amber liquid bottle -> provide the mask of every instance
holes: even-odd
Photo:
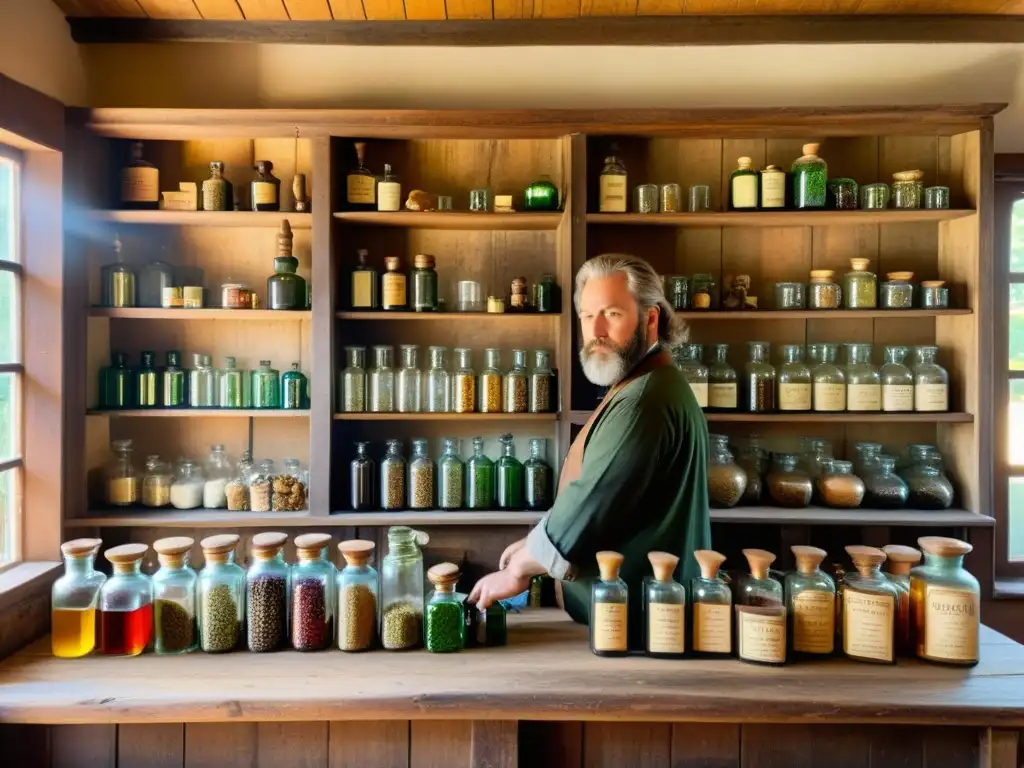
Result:
[[[885,571],[887,576],[899,590],[899,602],[897,607],[896,632],[897,654],[901,656],[915,656],[910,586],[910,570],[921,561],[921,552],[912,547],[900,545],[888,545],[882,548],[887,556]]]
[[[857,571],[846,574],[842,588],[842,628],[843,652],[848,658],[871,663],[896,664],[896,620],[899,597],[898,588],[881,573],[881,565],[887,557],[882,550],[866,546],[855,545],[845,547]]]
[[[914,620],[914,635],[917,656],[928,661],[955,666],[974,666],[979,659],[980,603],[980,586],[976,578],[963,568],[963,559],[973,549],[970,544],[956,539],[941,537],[922,537],[917,541],[924,553],[924,564],[911,570],[911,604]]]

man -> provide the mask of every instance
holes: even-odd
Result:
[[[531,577],[546,573],[561,581],[564,605],[573,620],[588,623],[591,585],[597,574],[595,553],[610,548],[626,555],[621,575],[630,586],[630,647],[642,647],[642,581],[650,572],[647,552],[660,549],[680,556],[677,578],[688,579],[698,573],[692,552],[710,547],[706,467],[708,438],[705,418],[682,374],[673,365],[666,346],[679,340],[685,331],[664,296],[661,280],[649,264],[631,256],[606,254],[587,261],[576,276],[574,301],[583,332],[580,360],[584,374],[592,383],[611,388],[572,444],[561,471],[555,504],[529,536],[505,549],[499,571],[483,578],[475,587],[469,599],[483,608],[498,600],[517,595],[527,588]]]

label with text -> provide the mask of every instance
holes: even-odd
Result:
[[[720,653],[731,653],[731,606],[702,603],[698,602],[694,604],[693,617],[693,647],[695,652]]]
[[[357,174],[352,174],[347,177],[347,193],[346,191],[347,202],[351,204],[374,204],[376,201],[376,179],[372,176]]]
[[[627,651],[627,605],[623,603],[597,603],[593,608],[593,639],[594,649],[600,651]]]
[[[779,410],[786,411],[811,411],[812,395],[812,385],[808,383],[784,383],[779,385]]]
[[[761,203],[762,208],[785,208],[786,173],[761,173],[761,194],[762,198]]]
[[[848,384],[847,389],[847,411],[880,411],[882,403],[880,384]]]
[[[933,659],[967,662],[978,660],[979,624],[978,598],[973,592],[939,587],[927,587],[924,623],[924,655]]]
[[[623,175],[601,175],[600,179],[599,202],[599,212],[626,213],[627,189],[627,177]]]
[[[793,602],[793,647],[795,651],[810,653],[830,654],[833,650],[835,633],[835,595],[825,592],[809,590],[804,590],[797,595]]]
[[[813,383],[813,402],[815,411],[829,412],[842,411],[846,410],[846,385],[841,383]]]
[[[702,408],[708,407],[709,393],[709,385],[705,382],[690,382],[689,385],[692,392],[699,406]]]
[[[748,209],[757,208],[758,177],[755,173],[750,175],[741,175],[732,179],[732,204],[733,208]]]
[[[684,606],[671,604],[657,603],[649,603],[648,608],[648,650],[653,653],[667,653],[680,654],[685,651],[685,629]]]
[[[266,204],[273,205],[278,202],[278,186],[269,182],[253,182],[252,187],[253,204],[257,205]]]
[[[382,182],[377,186],[378,207],[378,211],[389,212],[400,211],[402,202],[401,199],[401,184],[394,182]]]
[[[917,384],[914,389],[915,410],[927,412],[944,412],[948,410],[948,384]]]
[[[774,663],[784,662],[786,657],[786,619],[784,610],[774,614],[763,614],[742,610],[738,612],[739,657],[747,660]]]
[[[901,412],[912,411],[914,408],[914,385],[882,385],[882,410],[890,412]]]
[[[894,661],[895,600],[893,596],[870,594],[847,588],[843,593],[843,649],[850,656],[889,662]]]
[[[382,308],[387,309],[393,307],[401,307],[406,305],[407,301],[407,292],[406,275],[399,273],[391,272],[386,274],[382,278]]]
[[[711,408],[734,409],[737,407],[737,385],[734,383],[711,383],[709,387],[708,403]]]
[[[123,169],[121,177],[121,202],[140,203],[156,203],[160,200],[159,187],[159,172],[157,168],[141,167],[132,167]]]

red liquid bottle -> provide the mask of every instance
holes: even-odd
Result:
[[[142,653],[151,641],[153,629],[153,592],[150,578],[141,573],[141,562],[149,546],[142,544],[126,544],[107,550],[104,556],[112,563],[114,573],[103,585],[99,596],[100,618],[100,638],[99,649],[101,654],[132,656]]]
[[[102,654],[133,656],[143,652],[151,640],[153,621],[153,608],[151,603],[131,611],[102,611],[101,616],[101,638],[100,649]]]

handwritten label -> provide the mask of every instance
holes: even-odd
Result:
[[[683,653],[685,649],[685,629],[684,606],[671,604],[657,603],[649,603],[648,608],[648,650],[653,653]]]
[[[623,603],[597,603],[593,608],[592,622],[593,640],[594,649],[600,651],[627,651],[627,605]]]
[[[847,588],[843,593],[843,643],[844,651],[851,656],[889,662],[894,661],[895,598],[890,595],[878,595],[866,593]]]
[[[978,661],[978,641],[980,617],[977,595],[972,592],[938,587],[927,587],[925,600],[924,643],[924,655],[933,659],[957,661]]]
[[[732,609],[730,605],[722,605],[702,603],[698,602],[694,605],[693,618],[693,640],[694,650],[698,652],[717,653],[731,653],[731,615]]]

